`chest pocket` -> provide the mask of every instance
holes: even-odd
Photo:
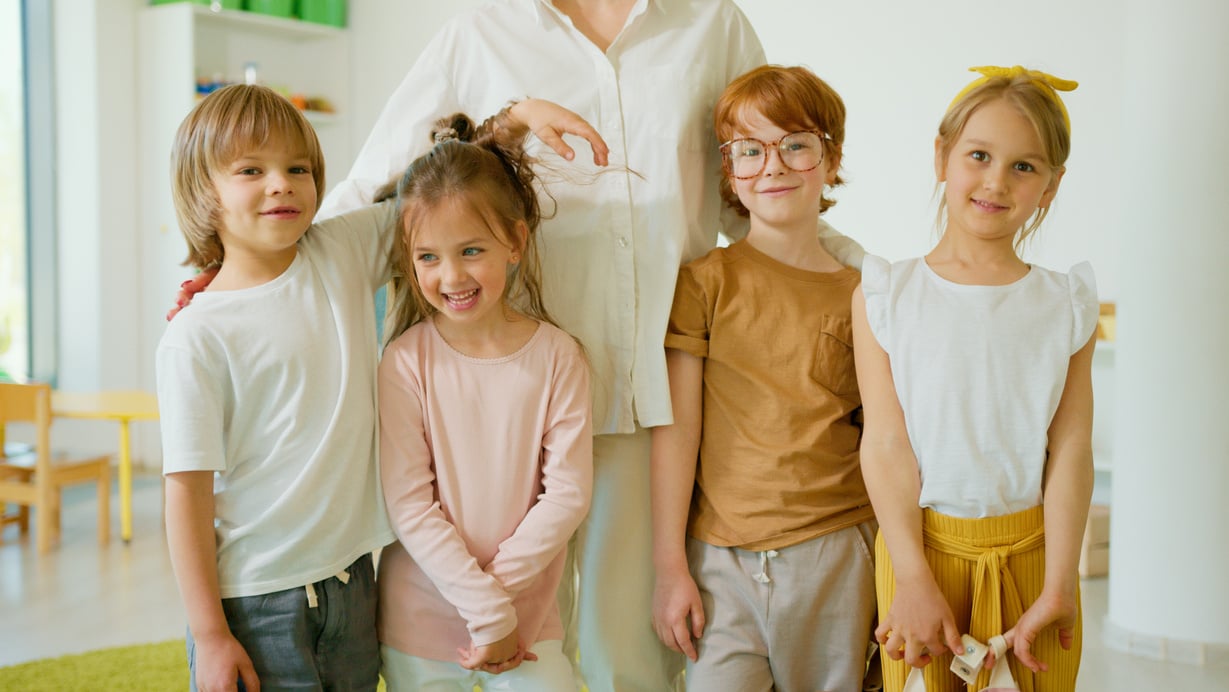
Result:
[[[824,315],[821,319],[813,376],[817,382],[837,395],[847,399],[860,399],[854,363],[852,339],[852,323],[850,318]]]

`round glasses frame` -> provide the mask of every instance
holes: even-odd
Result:
[[[818,130],[804,130],[790,133],[773,142],[767,142],[754,138],[739,138],[728,141],[720,145],[723,167],[727,175],[740,180],[754,178],[762,173],[767,164],[770,149],[776,149],[783,166],[795,172],[807,172],[816,168],[825,160],[824,142],[833,141],[828,134]],[[786,149],[791,143],[791,138],[808,134],[815,135],[818,139],[819,158],[813,164],[803,168],[794,167],[790,161],[795,158],[793,152]],[[749,142],[758,145],[761,153],[758,157],[760,163],[754,172],[747,174],[736,174],[734,170],[736,166],[732,152],[732,146],[743,142]]]

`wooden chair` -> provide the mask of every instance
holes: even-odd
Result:
[[[60,532],[61,491],[64,486],[88,482],[97,483],[99,544],[105,545],[109,539],[110,457],[105,455],[87,458],[72,458],[52,450],[50,445],[51,409],[51,390],[48,384],[21,384],[0,382],[0,463],[0,508],[12,504],[19,506],[15,512],[4,514],[0,527],[12,523],[18,524],[23,535],[29,532],[29,509],[34,508],[39,553],[49,552]],[[32,448],[28,445],[4,444],[4,427],[13,422],[33,424],[36,432],[36,440]]]

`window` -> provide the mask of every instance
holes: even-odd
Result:
[[[26,159],[23,35],[20,3],[7,2],[0,4],[0,378],[7,374],[24,376],[29,374],[29,295],[27,273]]]
[[[0,376],[25,377],[54,382],[56,367],[56,277],[52,161],[53,154],[50,2],[4,2],[0,4]]]

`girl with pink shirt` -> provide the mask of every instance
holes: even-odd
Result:
[[[390,690],[487,688],[498,674],[498,689],[576,690],[571,664],[561,650],[563,631],[555,594],[561,578],[567,542],[588,511],[592,481],[592,440],[588,363],[578,342],[556,326],[541,303],[541,273],[534,237],[541,216],[523,144],[527,129],[501,118],[479,129],[460,113],[437,123],[432,150],[412,163],[396,186],[401,230],[393,251],[394,271],[386,330],[388,342],[379,370],[380,462],[383,490],[398,541],[384,548],[379,565],[380,610],[378,618],[383,674]]]

